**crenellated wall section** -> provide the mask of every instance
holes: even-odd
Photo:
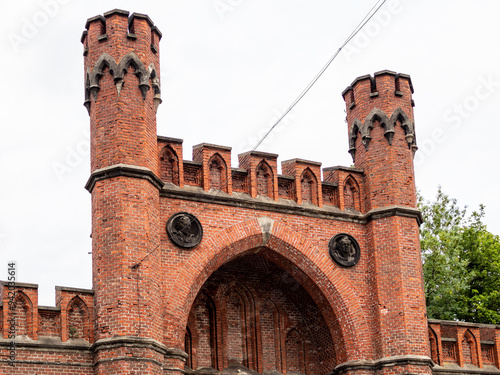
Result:
[[[500,326],[484,324],[479,324],[429,319],[428,323],[429,339],[432,360],[435,364],[433,372],[438,374],[449,373],[457,370],[461,372],[474,371],[478,371],[500,372]]]
[[[0,282],[1,294],[0,318],[2,323],[0,327],[0,374],[36,374],[40,375],[58,373],[80,375],[93,374],[93,357],[91,346],[94,341],[94,290],[63,287],[56,286],[56,307],[38,306],[38,284],[33,284]],[[15,366],[8,365],[11,359],[15,359]]]
[[[94,294],[93,290],[56,286],[56,307],[38,306],[38,284],[16,283],[14,289],[6,282],[1,282],[2,303],[0,307],[0,333],[1,363],[5,364],[11,341],[9,337],[9,321],[15,314],[16,322],[16,368],[27,373],[36,366],[39,374],[44,374],[44,367],[64,369],[64,374],[93,374],[92,345],[94,341],[93,325],[94,319],[93,312]],[[437,374],[458,373],[500,373],[500,326],[494,325],[428,319],[428,328],[430,355],[434,363],[433,372]],[[14,308],[10,309],[12,303]]]
[[[318,207],[331,212],[343,211],[356,216],[366,213],[363,201],[364,175],[362,169],[338,166],[321,169],[321,163],[300,159],[281,161],[282,174],[278,174],[278,155],[259,151],[250,151],[238,155],[239,166],[235,168],[231,168],[231,147],[204,143],[193,146],[192,161],[183,159],[182,139],[158,137],[159,166],[160,176],[165,184],[163,191],[172,192],[179,188],[186,188],[193,193],[207,194],[212,190],[219,200],[229,197],[239,201],[246,200],[257,204],[261,202],[276,207],[285,205],[289,208],[313,209]]]

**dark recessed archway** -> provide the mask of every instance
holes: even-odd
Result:
[[[190,348],[191,356],[189,363],[193,370],[205,371],[208,367],[221,371],[229,367],[242,366],[260,373],[300,373],[310,375],[330,373],[337,363],[336,358],[335,341],[332,336],[331,329],[326,323],[324,314],[311,296],[301,284],[310,281],[302,272],[276,253],[266,248],[256,248],[222,266],[207,279],[193,303],[188,320],[186,341]],[[331,318],[331,310],[326,314]]]

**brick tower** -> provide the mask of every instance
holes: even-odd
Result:
[[[159,190],[162,184],[158,177],[156,110],[160,102],[159,69],[159,41],[162,35],[146,15],[114,10],[88,20],[83,36],[85,67],[85,105],[90,114],[91,132],[91,175],[86,187],[92,193],[92,234],[93,286],[95,293],[95,374],[163,374],[161,367],[163,357],[160,345],[162,334],[160,294],[160,273],[155,271],[160,267],[159,246]]]
[[[414,362],[400,362],[390,371],[415,373],[428,371],[424,356],[428,356],[427,329],[419,239],[419,213],[416,209],[416,193],[414,179],[413,156],[416,150],[413,114],[412,83],[409,76],[385,70],[375,73],[373,77],[368,75],[357,78],[342,94],[346,103],[349,138],[349,149],[356,167],[364,171],[364,211],[371,215],[365,229],[370,251],[370,272],[373,279],[371,286],[374,298],[372,302],[372,322],[375,333],[373,340],[376,358],[393,358],[412,354]]]

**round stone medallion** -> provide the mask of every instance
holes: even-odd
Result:
[[[201,242],[203,235],[203,231],[202,226],[198,219],[192,214],[185,212],[178,212],[170,217],[167,223],[166,229],[169,238],[173,243],[179,247],[187,249],[195,247]]]
[[[360,258],[360,249],[359,245],[355,239],[350,234],[340,233],[331,238],[329,242],[329,252],[332,259],[338,264],[345,267],[351,267],[357,264]]]

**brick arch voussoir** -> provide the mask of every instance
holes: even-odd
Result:
[[[264,246],[284,257],[305,273],[323,295],[336,316],[342,333],[344,345],[343,350],[349,360],[362,358],[365,354],[362,348],[361,341],[365,341],[369,330],[359,302],[347,280],[333,264],[325,265],[322,253],[307,239],[281,222],[274,221],[270,233],[264,233],[257,219],[251,219],[244,222],[236,224],[217,233],[207,240],[182,268],[175,281],[171,286],[171,292],[166,301],[166,306],[175,306],[173,323],[178,325],[172,332],[183,332],[186,326],[190,309],[200,289],[210,275],[227,262],[252,249]],[[171,344],[182,346],[181,342]]]

